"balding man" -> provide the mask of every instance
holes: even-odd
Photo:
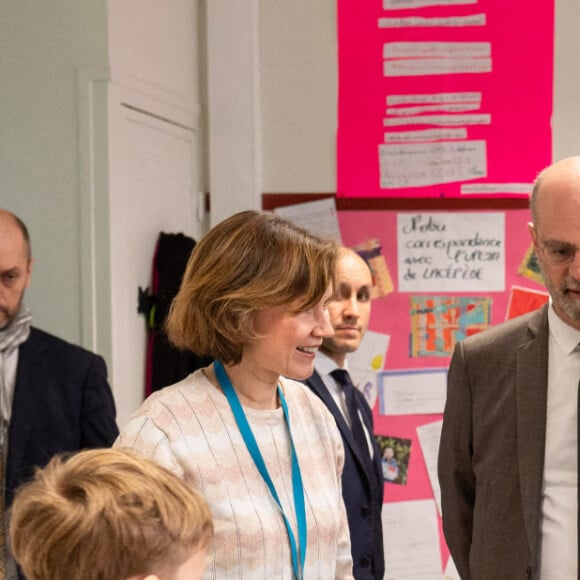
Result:
[[[118,434],[114,401],[107,377],[105,361],[100,357],[31,326],[31,313],[22,300],[31,279],[33,262],[28,231],[23,222],[12,213],[0,210],[0,460],[0,504],[2,519],[12,502],[14,492],[18,485],[31,477],[36,466],[44,467],[55,453],[91,448],[111,446]],[[0,550],[0,578],[17,578],[13,563],[5,550]],[[2,577],[2,565],[8,567]],[[4,537],[0,534],[0,549]]]
[[[358,254],[347,248],[339,248],[337,264],[337,293],[329,303],[328,308],[335,335],[324,338],[315,360],[315,373],[305,382],[323,401],[335,419],[343,440],[345,451],[345,463],[342,478],[342,491],[347,513],[350,532],[353,561],[353,573],[356,580],[382,580],[385,568],[381,516],[383,497],[383,482],[380,451],[374,438],[372,412],[362,393],[353,386],[348,374],[347,355],[357,350],[368,327],[371,309],[372,276],[368,265]]]
[[[447,397],[440,448],[439,471],[445,537],[461,578],[473,580],[506,579],[578,580],[577,471],[578,388],[580,372],[580,256],[577,251],[580,246],[580,156],[558,161],[541,172],[535,182],[530,202],[532,221],[529,231],[550,297],[549,304],[534,312],[498,325],[457,345],[449,368]]]

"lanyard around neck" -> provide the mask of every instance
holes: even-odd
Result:
[[[303,578],[303,572],[305,559],[307,535],[303,482],[291,432],[288,409],[282,390],[278,386],[278,393],[282,406],[291,444],[291,456],[293,492],[298,531],[298,545],[287,517],[283,509],[276,490],[268,472],[267,468],[257,443],[237,395],[222,363],[216,359],[213,364],[215,373],[219,383],[229,403],[247,448],[256,466],[267,485],[283,516],[291,547],[292,559],[295,577],[299,580]]]

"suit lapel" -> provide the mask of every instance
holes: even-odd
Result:
[[[547,307],[545,307],[529,320],[527,339],[520,345],[516,360],[517,424],[517,445],[523,513],[531,552],[535,554],[538,544],[538,522],[540,514],[545,448],[547,401],[548,355],[548,326]]]
[[[9,443],[7,463],[7,477],[15,470],[20,463],[21,456],[24,451],[31,428],[39,412],[36,391],[37,387],[45,386],[42,380],[44,362],[43,358],[44,344],[32,328],[29,339],[19,347],[15,390],[9,432]]]
[[[371,479],[367,467],[369,461],[365,462],[354,439],[352,432],[347,423],[342,413],[336,404],[332,396],[329,392],[318,373],[314,370],[314,374],[306,381],[310,387],[323,401],[333,416],[345,443],[348,447],[368,479]]]

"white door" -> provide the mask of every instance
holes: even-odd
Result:
[[[137,312],[139,286],[150,286],[153,253],[159,232],[176,233],[181,232],[198,240],[204,226],[200,220],[199,167],[197,136],[193,115],[119,86],[111,85],[109,93],[110,263],[112,359],[111,381],[117,405],[119,426],[123,426],[131,414],[141,403],[144,397],[146,341],[146,325],[144,316]]]

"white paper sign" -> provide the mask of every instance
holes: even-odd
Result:
[[[457,570],[454,562],[451,556],[449,556],[448,560],[443,576],[443,580],[461,580],[459,574]]]
[[[379,373],[380,414],[385,415],[437,414],[443,413],[446,397],[447,368],[431,369],[388,371]]]
[[[477,179],[485,177],[487,173],[486,146],[485,141],[463,141],[457,142],[422,143],[394,145],[388,144],[379,145],[380,183],[382,188],[400,188],[432,185]],[[413,117],[393,117],[385,120],[386,125],[412,123]]]
[[[436,511],[433,500],[418,500],[389,503],[383,504],[382,513],[383,534],[386,559],[386,580],[436,580],[442,578],[442,571],[439,547],[439,537]]]
[[[417,427],[417,434],[423,455],[434,497],[440,516],[442,512],[441,505],[441,493],[437,471],[437,464],[442,426],[443,420],[430,423]]]
[[[348,356],[349,371],[351,375],[353,382],[364,395],[371,409],[374,407],[377,397],[378,392],[377,375],[383,368],[390,339],[390,336],[385,334],[371,331],[367,331],[358,349]]]
[[[341,244],[341,237],[337,214],[335,198],[328,198],[304,203],[280,207],[275,209],[274,213],[290,221],[316,235],[333,239],[339,244]]]
[[[500,292],[505,290],[505,214],[501,212],[472,212],[442,213],[399,213],[397,217],[398,277],[399,292],[431,293],[438,292]]]

